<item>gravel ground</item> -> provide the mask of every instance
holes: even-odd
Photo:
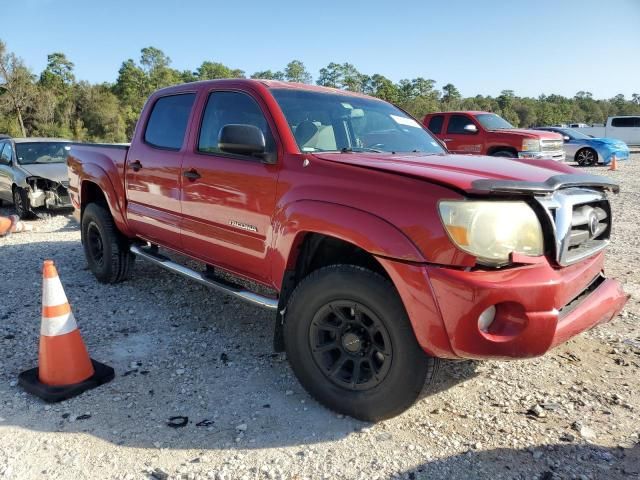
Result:
[[[32,222],[35,231],[1,239],[0,326],[0,479],[83,478],[331,479],[436,478],[599,479],[639,478],[640,474],[640,328],[640,247],[640,154],[615,172],[597,166],[584,170],[616,178],[622,185],[622,193],[614,198],[615,230],[607,261],[608,274],[622,279],[631,298],[625,311],[614,321],[581,335],[539,359],[509,362],[445,362],[437,381],[414,407],[397,418],[373,425],[338,416],[317,404],[296,381],[283,355],[271,353],[272,315],[138,261],[133,280],[112,287],[98,284],[85,266],[76,223],[66,214]],[[44,258],[54,259],[92,357],[116,368],[117,376],[111,383],[60,404],[49,405],[24,393],[16,384],[18,372],[36,366],[40,311],[41,267]],[[168,426],[169,417],[188,416],[188,423],[179,429]]]

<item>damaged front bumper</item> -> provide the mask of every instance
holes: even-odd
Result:
[[[50,210],[72,208],[72,205],[68,191],[68,181],[59,182],[38,177],[30,177],[26,179],[27,185],[26,189],[30,207],[35,208],[43,207]]]

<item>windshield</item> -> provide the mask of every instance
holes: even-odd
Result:
[[[576,130],[572,129],[563,129],[559,132],[567,135],[573,139],[589,139],[593,138],[585,134]]]
[[[16,143],[16,155],[18,163],[22,165],[53,163],[65,163],[70,149],[70,144],[63,142],[34,142],[30,143]]]
[[[348,95],[290,89],[273,89],[272,93],[283,112],[298,146],[302,152],[321,152],[332,151],[355,152],[418,152],[432,154],[444,154],[444,149],[417,121],[390,104],[379,100]]]
[[[475,116],[475,117],[486,130],[494,130],[511,129],[515,127],[501,117],[495,114],[479,114]]]

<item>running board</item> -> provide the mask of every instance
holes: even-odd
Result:
[[[131,245],[130,250],[132,253],[172,272],[181,275],[197,282],[225,293],[250,303],[256,304],[269,309],[277,309],[278,305],[278,300],[257,294],[243,289],[234,285],[219,282],[207,277],[202,273],[188,268],[175,262],[168,258],[161,255],[150,252],[136,245]]]

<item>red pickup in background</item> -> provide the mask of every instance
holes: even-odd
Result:
[[[547,159],[565,161],[562,135],[534,130],[518,129],[514,127],[501,117],[493,113],[480,111],[460,111],[458,112],[442,112],[429,114],[424,117],[423,124],[439,139],[444,142],[449,152],[514,158]]]

